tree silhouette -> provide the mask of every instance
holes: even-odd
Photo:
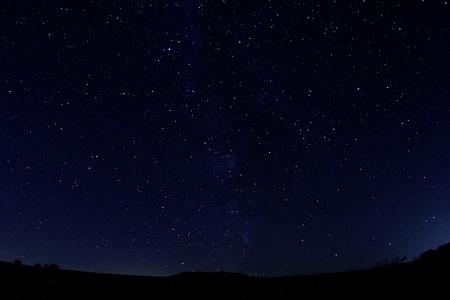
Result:
[[[380,262],[374,265],[374,268],[389,267],[397,266],[403,264],[407,263],[407,261],[408,261],[406,256],[401,257],[401,258],[397,256],[396,258],[391,260],[392,261],[384,260],[386,261],[382,263]]]
[[[15,261],[14,259],[14,264],[18,266],[21,266],[22,265],[22,261],[18,259],[16,259]]]
[[[448,243],[438,247],[437,249],[431,249],[421,254],[417,261],[417,262],[423,266],[438,268],[442,269],[450,267],[450,243]]]

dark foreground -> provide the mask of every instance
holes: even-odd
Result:
[[[59,270],[52,270],[27,266],[19,266],[8,263],[0,263],[0,299],[163,299],[336,299],[340,296],[344,299],[447,299],[450,295],[450,273],[447,268],[423,266],[416,264],[403,264],[398,266],[351,272],[341,273],[273,278],[255,278],[238,274],[222,273],[185,273],[169,277],[145,277],[101,274]]]

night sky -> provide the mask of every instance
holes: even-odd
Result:
[[[57,1],[4,1],[0,5],[0,261],[22,260],[24,264],[55,263],[64,269],[112,273],[166,276],[190,270],[236,272],[258,276],[279,276],[343,271],[374,267],[376,263],[406,255],[409,260],[450,240],[450,6],[447,1],[412,0],[406,1],[347,0],[323,1],[146,1]]]

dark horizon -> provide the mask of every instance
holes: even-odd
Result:
[[[450,242],[422,253],[418,259],[411,263],[405,263],[402,258],[375,268],[361,271],[300,276],[264,278],[257,278],[234,273],[218,272],[214,273],[188,272],[169,277],[148,277],[94,273],[85,273],[61,270],[54,264],[45,268],[24,266],[18,260],[14,264],[0,262],[0,278],[3,284],[0,293],[1,298],[30,299],[77,299],[88,297],[115,299],[146,299],[150,297],[158,299],[259,299],[263,298],[296,299],[311,296],[316,299],[328,299],[333,297],[351,299],[378,299],[390,296],[409,298],[443,297],[447,290],[450,266]]]
[[[412,260],[408,260],[406,256],[397,256],[389,260],[381,261],[369,268],[323,273],[301,274],[296,274],[281,276],[264,276],[260,277],[236,272],[219,271],[209,272],[198,270],[184,271],[180,273],[164,276],[156,276],[109,273],[78,270],[68,269],[61,269],[57,263],[46,264],[36,263],[32,265],[25,264],[20,260],[15,260],[11,262],[0,261],[0,269],[7,265],[17,268],[25,267],[30,270],[33,269],[38,272],[44,271],[52,273],[56,275],[59,271],[73,273],[97,275],[103,275],[124,276],[129,278],[133,277],[148,278],[165,278],[177,276],[181,276],[186,274],[195,273],[202,275],[214,274],[225,274],[228,276],[241,276],[265,279],[284,279],[300,276],[306,278],[306,277],[327,276],[331,275],[338,276],[345,276],[351,273],[371,272],[372,273],[380,271],[399,270],[406,270],[405,266],[413,266],[407,269],[411,271],[414,269],[428,272],[432,271],[435,275],[445,275],[450,265],[450,241],[435,248],[430,248],[419,255]],[[2,270],[6,274],[14,270],[20,269],[9,269],[9,271]]]
[[[411,260],[427,249],[446,243],[450,235],[450,85],[450,17],[448,1],[266,1],[255,3],[240,1],[80,1],[75,3],[60,1],[7,1],[0,3],[0,242],[0,261],[20,260],[25,264],[56,262],[61,268],[107,273],[164,276],[195,270],[210,272],[222,271],[267,277],[338,272],[371,268],[374,264],[403,255]]]

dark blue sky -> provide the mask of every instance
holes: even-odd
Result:
[[[450,240],[450,15],[447,1],[221,1],[53,1],[1,1],[0,15],[0,261],[20,259],[26,264],[56,262],[61,268],[101,272],[164,276],[186,271],[229,271],[261,276],[277,276],[352,270],[372,267],[375,263],[404,255],[411,259]]]

